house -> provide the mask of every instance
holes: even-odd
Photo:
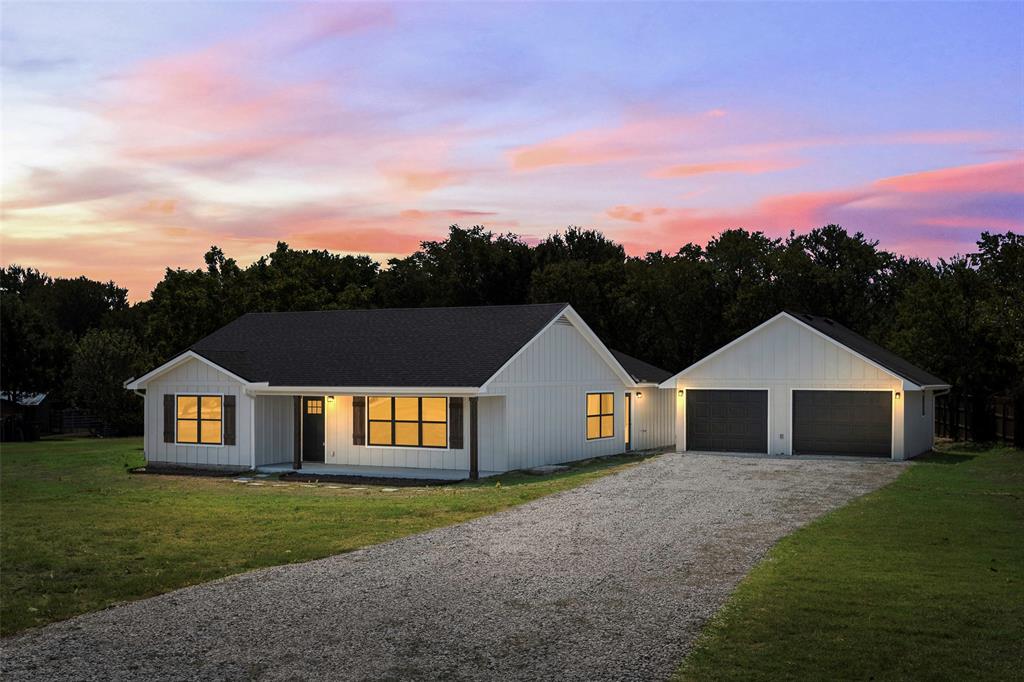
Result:
[[[124,386],[145,396],[145,454],[149,463],[204,468],[286,470],[431,478],[474,478],[517,469],[673,445],[675,392],[657,387],[671,374],[607,347],[568,304],[532,305],[246,314],[194,344],[191,348]]]
[[[950,389],[947,383],[828,318],[784,311],[661,383],[676,394],[676,443],[678,450],[763,453],[775,455],[868,455],[903,460],[931,450],[934,436],[934,402],[936,394]]]

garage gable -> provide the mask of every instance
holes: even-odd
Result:
[[[744,381],[747,385],[784,380],[823,381],[849,381],[877,384],[903,380],[894,374],[784,313],[780,314],[684,370],[667,383],[673,387],[675,379],[730,381]]]

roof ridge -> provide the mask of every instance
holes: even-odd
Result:
[[[558,306],[563,309],[569,306],[569,302],[553,302],[551,303],[500,304],[487,304],[456,306],[415,306],[368,308],[341,308],[317,310],[264,311],[251,311],[244,313],[241,317],[253,315],[313,314],[318,313],[363,312],[396,311],[435,310],[491,309],[498,308],[516,308]]]

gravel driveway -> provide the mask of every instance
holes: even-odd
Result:
[[[105,610],[3,640],[4,679],[202,679],[485,679],[658,680],[670,676],[704,623],[721,606],[735,585],[777,539],[821,514],[896,478],[905,465],[883,461],[757,459],[726,456],[668,454],[585,486],[477,520],[318,561],[256,571]]]

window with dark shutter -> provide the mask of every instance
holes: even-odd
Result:
[[[166,443],[174,443],[175,439],[175,416],[176,412],[175,403],[175,395],[166,393],[163,397],[163,441]]]
[[[236,444],[236,395],[225,395],[223,398],[223,427],[224,445],[230,446]]]
[[[366,414],[366,398],[363,396],[354,396],[352,400],[352,431],[353,445],[365,445],[366,441],[365,436]]]
[[[461,397],[451,397],[449,400],[449,443],[451,449],[461,449],[464,447],[463,442],[463,409],[464,399]]]

